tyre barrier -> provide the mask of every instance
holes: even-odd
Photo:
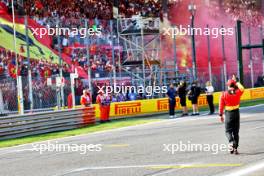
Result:
[[[0,140],[11,139],[21,137],[30,136],[34,135],[60,131],[79,128],[94,124],[95,124],[96,120],[95,115],[95,107],[87,107],[85,108],[69,110],[61,110],[53,112],[46,112],[30,114],[11,116],[4,117],[0,117]]]

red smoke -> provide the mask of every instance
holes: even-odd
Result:
[[[209,7],[203,2],[205,1],[197,0],[193,2],[196,4],[197,8],[195,16],[195,28],[205,28],[208,23],[210,28],[218,28],[220,29],[222,25],[226,28],[234,28],[234,34],[231,36],[226,35],[224,40],[225,44],[225,51],[227,63],[227,67],[228,75],[230,75],[237,72],[237,59],[236,36],[235,30],[236,22],[227,14],[222,10],[217,7]],[[199,35],[195,36],[196,42],[196,54],[198,71],[198,75],[208,78],[208,58],[207,35],[197,36]],[[190,13],[188,10],[188,5],[194,1],[190,0],[184,0],[178,5],[176,5],[169,10],[168,18],[172,25],[176,25],[177,26],[182,25],[186,27],[190,24]],[[213,38],[211,35],[210,37],[211,59],[213,70],[214,75],[221,75],[221,69],[223,66],[222,39],[221,35],[217,38]],[[187,63],[187,67],[191,67],[192,63],[191,36],[177,36],[177,53],[178,65],[181,66],[181,60],[186,59],[188,64]],[[255,78],[261,74],[262,74],[261,49],[252,50],[254,58],[254,70],[256,74]],[[166,37],[166,42],[167,44],[164,49],[166,54],[164,58],[168,59],[169,58],[173,60],[173,47],[171,37],[168,42],[168,37]],[[261,42],[259,28],[252,28],[252,44],[260,44]],[[249,71],[249,51],[243,51],[244,71],[246,75]],[[248,43],[247,27],[244,23],[242,33],[243,45]],[[188,51],[188,58],[182,58],[182,50]],[[181,42],[183,38],[187,41],[184,45]]]

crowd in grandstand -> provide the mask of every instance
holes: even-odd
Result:
[[[98,1],[94,0],[81,0],[79,1],[61,0],[54,1],[50,0],[24,0],[24,8],[27,15],[33,16],[37,15],[42,18],[53,16],[53,17],[58,16],[66,18],[81,18],[96,19],[94,18],[101,19],[109,19],[113,18],[113,1],[105,0]],[[130,17],[134,15],[138,15],[139,14],[146,17],[146,16],[151,17],[156,17],[160,15],[161,7],[161,2],[158,0],[147,0],[149,1],[141,0],[118,0],[118,6],[120,15],[124,17]]]
[[[78,1],[64,0],[55,0],[57,1],[49,0],[25,0],[24,3],[24,7],[26,14],[30,15],[31,16],[39,15],[39,17],[43,18],[51,16],[56,17],[56,16],[68,18],[88,18],[93,19],[97,18],[102,19],[111,19],[112,17],[112,8],[111,1],[106,0],[102,0],[99,2],[95,0],[82,0]]]
[[[62,0],[55,0],[57,1],[49,0],[24,0],[23,5],[15,4],[15,8],[20,8],[20,13],[29,15],[30,16],[35,16],[39,18],[43,19],[51,17],[57,17],[71,19],[85,18],[88,19],[106,19],[108,20],[113,18],[113,11],[114,1],[106,0],[102,0],[98,2],[97,0],[82,0],[78,1]],[[123,17],[130,17],[134,15],[140,15],[146,17],[156,17],[160,16],[161,10],[161,4],[160,0],[118,0],[119,15]],[[1,0],[7,3],[11,12],[11,4],[9,1]]]
[[[30,59],[30,64],[32,72],[32,76],[35,77],[41,78],[45,78],[57,75],[59,74],[59,65],[54,63],[49,62],[43,59],[40,60]],[[16,76],[16,69],[15,64],[16,66],[16,60],[15,55],[13,52],[5,50],[4,48],[0,48],[0,76],[5,77],[11,77],[15,78]],[[26,58],[20,55],[17,55],[19,65],[18,72],[21,76],[27,76],[28,70],[28,62]],[[70,66],[66,64],[65,63],[62,67],[63,74],[64,76],[68,76],[70,71],[72,71]]]
[[[59,75],[59,68],[58,64],[53,64],[43,60],[38,61],[36,60],[30,59],[30,64],[32,72],[32,83],[34,104],[34,108],[36,109],[54,106],[56,106],[56,91],[52,90],[52,86],[47,86],[46,78],[54,76]],[[17,109],[17,101],[15,97],[17,93],[16,84],[16,64],[15,56],[13,53],[2,48],[0,48],[0,88],[3,93],[4,104],[5,108],[12,111]],[[29,98],[28,94],[29,92],[29,88],[27,82],[28,66],[26,58],[18,55],[18,61],[20,66],[18,68],[18,72],[23,78],[22,84],[23,82],[24,101],[25,109],[29,109]],[[62,68],[64,76],[67,76],[70,71],[70,67],[65,64]]]
[[[161,1],[159,0],[147,0],[149,1],[141,0],[120,0],[118,8],[119,8],[119,14],[123,17],[129,18],[130,17],[134,15],[139,15],[145,17],[159,17],[161,12]]]
[[[94,45],[98,48],[103,45],[110,45],[117,44],[111,38],[111,28],[109,20],[113,18],[113,10],[114,2],[112,1],[103,0],[99,2],[95,0],[83,0],[79,1],[59,0],[55,1],[49,0],[24,0],[22,4],[15,4],[17,15],[26,14],[29,16],[42,26],[52,28],[57,26],[58,22],[60,27],[66,27],[70,29],[75,28],[79,29],[85,27],[85,20],[88,20],[88,28],[95,27],[102,29],[102,35],[98,36],[90,36],[88,41],[80,35],[72,35],[71,33],[68,35],[52,36],[52,42],[51,47],[58,50],[59,46],[64,51],[68,47],[72,46],[76,43],[86,47],[87,41],[90,45]],[[124,17],[130,17],[134,15],[139,15],[153,17],[159,16],[161,4],[158,0],[150,0],[146,1],[142,0],[119,0],[118,2],[119,14]],[[100,76],[109,75],[106,73],[113,69],[112,58],[108,51],[99,49],[97,49],[94,54],[90,54],[90,64],[93,70],[100,72]],[[73,65],[78,66],[82,66],[86,72],[88,67],[87,58],[85,58],[86,53],[85,49],[81,51],[77,49],[70,53]],[[53,70],[57,69],[58,65],[55,65],[47,63],[37,63],[33,62],[33,73],[40,69],[34,67],[38,65],[42,68],[47,68]],[[7,5],[11,10],[11,3],[8,1],[2,1],[7,3]],[[117,62],[118,58],[115,53],[115,59]],[[60,40],[61,46],[57,45]]]
[[[112,40],[110,40],[111,34],[110,22],[106,20],[113,18],[112,17],[112,3],[106,0],[98,2],[93,0],[77,1],[67,1],[69,0],[61,1],[40,1],[42,0],[35,1],[29,0],[25,0],[23,4],[23,8],[25,12],[29,16],[42,26],[51,28],[56,27],[58,21],[61,28],[67,28],[71,29],[75,28],[79,29],[81,28],[85,28],[85,19],[89,20],[88,21],[88,28],[92,28],[96,27],[101,29],[102,35],[98,36],[89,36],[89,41],[84,37],[80,34],[76,35],[72,35],[72,33],[58,36],[52,36],[52,42],[51,47],[57,50],[61,48],[63,52],[69,48],[66,47],[71,47],[77,44],[85,48],[88,41],[90,46],[93,45],[96,49],[103,45],[107,45],[109,46],[113,44]],[[101,76],[107,75],[107,72],[112,69],[112,65],[110,63],[112,59],[111,57],[107,57],[107,61],[105,56],[109,53],[98,49],[90,54],[90,64],[95,71],[101,72]],[[87,72],[87,60],[85,57],[87,52],[84,50],[80,52],[77,48],[74,52],[68,53],[71,57],[73,65],[78,66],[82,66]],[[56,69],[58,66],[53,64],[45,63],[33,63],[33,69],[38,70],[34,65],[42,65],[46,68]],[[11,4],[7,2],[7,6],[11,7]],[[61,46],[57,45],[60,40]],[[15,7],[19,8],[19,4]],[[19,14],[19,11],[16,12]]]
[[[95,76],[94,74],[97,73],[99,73],[101,78],[106,76],[108,72],[112,71],[112,69],[114,69],[112,61],[112,49],[100,47],[101,48],[98,47],[94,50],[90,50],[89,54],[90,56],[89,58],[91,69],[93,73],[93,76]],[[87,53],[87,49],[85,48],[76,48],[71,52],[71,56],[73,65],[83,67],[86,73],[88,70],[88,65],[86,57]],[[119,56],[119,50],[115,50],[114,53],[114,58],[116,66],[118,66]],[[118,67],[114,67],[116,68],[116,71],[118,71]]]
[[[112,59],[112,51],[108,49],[98,49],[90,54],[90,64],[92,72],[92,76],[95,77],[95,74],[98,73],[100,77],[104,77],[109,74],[105,74],[113,70]],[[38,60],[34,59],[30,59],[30,65],[33,78],[46,78],[54,76],[59,75],[60,71],[60,67],[59,64],[53,63],[51,61],[47,61],[43,59]],[[69,73],[76,71],[73,68],[81,66],[87,74],[88,70],[88,65],[86,57],[87,52],[86,48],[80,48],[78,49],[74,49],[71,53],[72,65],[67,65],[69,64],[64,63],[62,67],[63,76],[69,77]],[[8,51],[3,48],[0,48],[0,75],[2,78],[11,77],[16,78],[16,73],[15,69],[16,63],[15,56],[12,52]],[[18,71],[21,76],[27,76],[28,72],[28,63],[26,58],[18,54],[18,58],[19,66]],[[116,60],[116,65],[118,61],[118,51],[114,51],[114,56]]]

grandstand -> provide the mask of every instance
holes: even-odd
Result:
[[[40,99],[47,98],[41,103],[33,101],[34,109],[40,109],[55,106],[58,92],[56,86],[48,86],[49,79],[52,79],[51,83],[54,83],[54,79],[62,72],[62,76],[69,80],[70,73],[77,71],[79,75],[79,80],[82,80],[82,84],[75,85],[77,90],[82,89],[87,86],[91,89],[96,89],[97,85],[114,83],[123,84],[131,84],[131,72],[124,72],[124,64],[128,57],[128,53],[123,50],[124,46],[118,42],[120,39],[116,27],[117,23],[113,18],[113,3],[108,1],[83,1],[40,1],[25,0],[23,1],[14,1],[15,18],[17,25],[17,33],[20,37],[18,41],[19,45],[19,54],[15,55],[12,46],[11,31],[7,31],[10,36],[10,44],[2,43],[0,52],[1,56],[1,81],[5,86],[5,82],[11,82],[15,85],[16,72],[23,77],[23,85],[25,109],[29,109],[28,90],[27,78],[29,69],[32,77],[33,91],[33,98]],[[159,16],[159,2],[150,0],[148,4],[141,1],[135,3],[127,3],[127,1],[119,1],[120,17],[131,17],[140,13],[146,17],[155,17]],[[32,34],[32,28],[43,28],[49,28],[92,28],[96,27],[102,29],[102,35],[98,36],[83,37],[79,34],[75,35],[71,33],[70,34],[54,35],[41,37]],[[1,4],[1,18],[3,25],[7,20],[10,29],[12,22],[12,5],[11,1],[2,1]],[[5,109],[12,110],[16,110],[18,105],[15,100],[11,103],[5,96],[4,98],[6,105]],[[26,26],[30,29],[28,36],[23,35],[23,31],[17,24]],[[70,87],[69,82],[66,82],[63,93],[67,95]],[[11,95],[16,96],[16,91],[6,90],[5,95]],[[32,44],[28,46],[30,52],[28,57],[26,38],[27,37]],[[66,104],[65,100],[62,100],[62,105]],[[78,96],[80,96],[80,91],[76,91]],[[36,44],[37,48],[31,51]],[[18,58],[18,64],[16,62],[16,55]],[[18,65],[18,72],[15,70]],[[85,80],[90,76],[88,80],[89,83]],[[28,18],[23,18],[26,14]],[[2,34],[3,39],[6,36]]]
[[[14,32],[12,14],[12,0],[1,0],[0,7],[0,82],[4,96],[5,109],[9,111],[18,111],[16,88],[9,89],[5,86],[16,85],[17,72],[22,78],[25,110],[34,109],[52,108],[57,106],[67,105],[66,98],[71,89],[70,75],[77,72],[79,76],[74,86],[78,104],[78,99],[81,95],[81,90],[87,87],[92,90],[94,98],[98,85],[129,85],[160,86],[178,82],[183,79],[190,82],[194,79],[192,69],[192,52],[190,36],[177,36],[173,38],[163,35],[164,28],[182,24],[186,26],[190,24],[188,4],[195,1],[169,0],[116,0],[112,1],[104,0],[100,1],[92,0],[73,1],[67,0],[14,0],[14,6],[16,37],[16,53],[14,49]],[[210,78],[208,68],[208,58],[212,63],[212,80],[217,90],[222,90],[224,86],[224,71],[222,50],[226,52],[227,66],[227,74],[237,73],[237,63],[234,52],[236,48],[235,37],[223,39],[229,44],[222,49],[218,41],[211,39],[211,57],[208,56],[207,39],[197,36],[197,66],[199,80],[202,85]],[[203,14],[208,13],[208,23],[218,27],[224,25],[234,27],[234,21],[240,19],[247,25],[258,28],[263,18],[260,12],[261,2],[242,3],[241,9],[236,8],[236,1],[221,0],[203,0],[196,5],[203,10]],[[246,86],[260,82],[263,72],[260,64],[254,61],[249,68],[245,68]],[[45,29],[68,28],[70,32],[38,35],[34,31],[41,28]],[[200,27],[206,25],[200,12],[196,12],[196,25]],[[55,83],[58,76],[65,78],[64,87],[59,90]],[[80,31],[84,28],[91,30],[100,30],[100,35],[89,35]],[[253,40],[257,41],[259,37],[258,29],[252,29]],[[254,55],[255,60],[262,60],[261,52],[256,51]],[[255,76],[251,80],[250,71],[254,66]],[[177,10],[182,11],[182,16],[174,15]],[[163,97],[163,93],[147,98]],[[245,9],[252,12],[251,15],[245,15]],[[244,58],[250,58],[247,53]],[[6,97],[16,97],[10,100]],[[232,48],[231,52],[226,48]]]

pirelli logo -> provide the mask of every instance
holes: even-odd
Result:
[[[169,109],[169,105],[168,100],[158,100],[157,103],[157,107],[158,111],[168,110]]]
[[[253,99],[264,98],[264,89],[262,88],[260,89],[254,89],[250,91],[251,95],[251,99]]]
[[[198,99],[198,104],[199,106],[203,106],[208,104],[207,101],[206,96],[200,96]]]
[[[169,109],[169,104],[168,99],[163,99],[165,100],[158,100],[157,103],[157,107],[158,111],[165,111]],[[180,106],[179,99],[180,98],[176,98],[176,104],[175,109]]]
[[[129,115],[141,113],[141,102],[135,102],[137,103],[132,103],[116,104],[115,107],[115,115]]]

